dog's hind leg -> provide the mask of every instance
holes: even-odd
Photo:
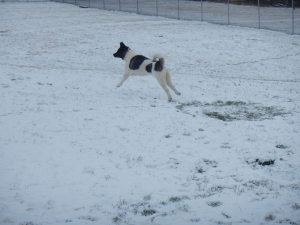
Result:
[[[125,73],[122,78],[120,82],[115,86],[120,87],[129,76],[129,73]]]
[[[158,73],[160,74],[155,74],[155,77],[160,85],[166,93],[168,97],[168,101],[170,102],[172,101],[172,97],[166,85],[166,79],[164,79],[161,77],[159,76],[162,74]]]
[[[181,95],[181,94],[175,87],[172,83],[171,78],[171,76],[168,70],[166,70],[166,82],[167,86],[169,86],[177,95]]]

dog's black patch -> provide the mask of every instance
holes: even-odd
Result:
[[[149,73],[153,72],[152,71],[152,63],[148,64],[146,67],[146,71]]]
[[[155,64],[154,70],[159,72],[163,70],[163,66],[161,62],[159,61],[158,60]]]
[[[131,70],[135,70],[139,69],[140,65],[145,61],[143,60],[149,59],[144,56],[140,55],[135,55],[137,56],[132,57],[130,61],[129,67]]]
[[[120,46],[116,53],[113,54],[114,57],[122,58],[124,61],[124,58],[126,54],[130,48],[126,46],[122,41],[120,44]]]

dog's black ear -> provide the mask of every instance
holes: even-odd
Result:
[[[122,42],[120,42],[120,46],[124,46],[126,45]]]

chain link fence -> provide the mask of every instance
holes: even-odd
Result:
[[[300,0],[223,0],[213,1],[195,0],[191,1],[187,0],[54,0],[52,1],[77,5],[81,7],[86,7],[137,13],[138,14],[156,16],[187,20],[204,21],[212,23],[227,25],[232,25],[262,29],[266,29],[284,32],[290,34],[300,34]],[[40,0],[22,0],[25,1],[42,1]],[[11,1],[13,0],[2,0],[2,2]]]

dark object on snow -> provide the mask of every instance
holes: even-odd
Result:
[[[259,159],[256,159],[255,163],[256,161],[259,165],[266,166],[273,165],[275,161],[275,160],[260,161]]]
[[[281,144],[279,144],[275,146],[276,148],[283,149],[287,149],[289,147]]]
[[[144,216],[148,216],[156,213],[156,210],[150,209],[145,209],[140,213]]]
[[[256,164],[256,163],[262,166],[269,166],[274,164],[275,163],[275,159],[273,160],[269,159],[271,160],[267,160],[263,161],[258,159],[254,159],[256,160],[251,162],[247,161],[246,160],[247,164]]]

